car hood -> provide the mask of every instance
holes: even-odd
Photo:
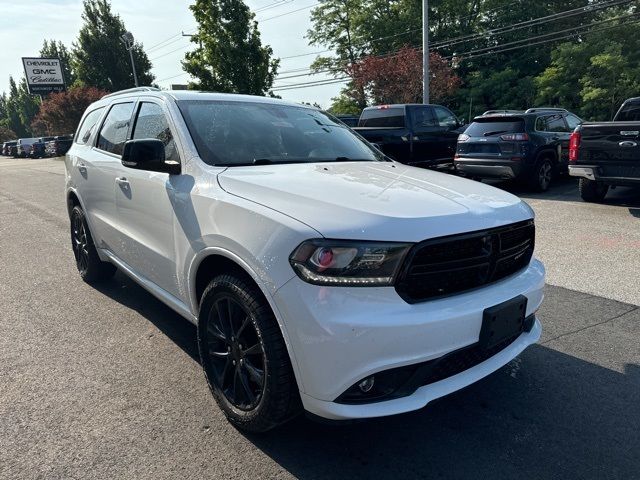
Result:
[[[222,188],[229,193],[263,205],[303,222],[327,238],[416,242],[424,239],[494,227],[532,218],[533,213],[529,206],[514,195],[481,183],[442,173],[411,167],[394,162],[346,162],[332,163],[287,164],[228,168],[218,175],[218,180]]]

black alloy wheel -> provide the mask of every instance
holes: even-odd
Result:
[[[279,325],[265,297],[251,278],[239,272],[214,276],[201,296],[198,322],[198,344],[202,366],[213,397],[229,421],[239,429],[252,432],[265,432],[293,418],[302,410],[299,392],[288,351]]]
[[[74,255],[78,271],[82,279],[88,283],[96,283],[112,277],[116,271],[116,267],[112,263],[101,261],[94,244],[93,239],[88,227],[84,212],[80,206],[76,204],[73,208],[70,214],[70,228],[72,248]]]
[[[266,360],[264,349],[261,338],[247,309],[228,294],[221,293],[216,299],[209,313],[207,325],[206,336],[208,355],[213,375],[212,380],[224,395],[231,405],[241,410],[247,411],[256,408],[262,399],[265,386]]]

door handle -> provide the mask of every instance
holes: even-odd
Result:
[[[118,185],[123,186],[129,186],[129,183],[126,177],[117,177],[115,180]]]

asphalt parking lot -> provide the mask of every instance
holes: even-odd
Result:
[[[210,395],[198,363],[194,327],[121,274],[97,289],[84,284],[76,273],[68,237],[68,223],[63,196],[64,167],[60,160],[0,160],[0,479],[187,478],[431,478],[640,479],[640,191],[618,188],[604,206],[581,203],[573,179],[566,179],[545,194],[533,195],[519,191],[537,212],[537,253],[547,264],[549,284],[540,317],[544,328],[543,341],[483,381],[410,414],[339,427],[322,425],[301,418],[264,436],[245,436],[227,424]]]

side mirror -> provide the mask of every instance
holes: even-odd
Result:
[[[165,148],[162,141],[155,139],[138,139],[125,142],[121,163],[126,167],[141,170],[168,173],[172,175],[180,174],[180,163],[173,161],[167,161],[165,155]]]
[[[458,122],[460,127],[461,127],[466,125],[466,121],[464,117],[458,120],[460,121]]]

